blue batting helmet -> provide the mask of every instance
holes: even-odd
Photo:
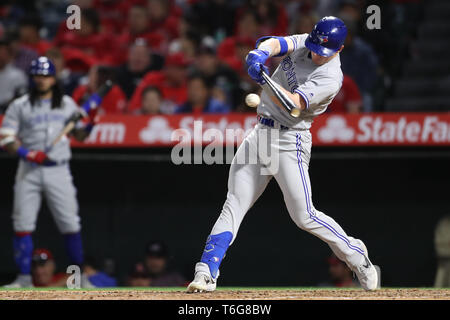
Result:
[[[29,72],[31,76],[39,75],[48,76],[55,76],[56,74],[56,70],[54,65],[47,57],[43,56],[40,57],[32,61],[30,67],[30,72]]]
[[[327,16],[318,21],[307,38],[305,42],[305,46],[310,50],[315,53],[322,56],[328,57],[332,55],[338,51],[342,46],[345,40],[347,33],[347,29],[344,22],[340,19],[332,16]]]

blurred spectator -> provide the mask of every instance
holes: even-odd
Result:
[[[213,0],[209,1],[199,1],[193,4],[188,13],[195,20],[195,24],[199,27],[202,33],[213,36],[217,42],[221,42],[224,37],[231,36],[234,32],[235,14],[235,10],[230,1],[224,0]]]
[[[12,0],[2,0],[0,7],[0,32],[3,28],[5,30],[12,29],[17,27],[17,22],[24,16],[26,11],[31,12],[33,8],[23,8],[24,3],[19,4]],[[29,5],[33,6],[33,1],[27,1]]]
[[[258,15],[255,11],[249,11],[245,11],[240,15],[239,15],[237,19],[235,35],[237,36],[250,38],[256,41],[257,37],[258,38],[265,34],[262,30],[261,20]]]
[[[56,72],[56,77],[63,89],[64,93],[71,96],[73,92],[78,85],[81,78],[82,78],[83,74],[78,72],[74,72],[67,68],[65,64],[65,60],[61,50],[56,47],[52,47],[46,51],[45,55],[52,61],[55,66]]]
[[[340,2],[341,1],[331,0],[317,0],[317,3],[314,9],[318,16],[320,17],[332,15],[336,15],[339,8]]]
[[[126,63],[128,48],[139,39],[144,39],[152,50],[153,51],[160,54],[164,52],[167,40],[161,35],[154,32],[150,31],[150,15],[145,6],[137,4],[135,4],[128,10],[127,25],[125,31],[121,33],[117,39],[115,40],[117,53],[116,54],[116,62],[121,63]]]
[[[163,36],[164,39],[172,40],[178,36],[178,22],[181,11],[174,5],[174,1],[162,0],[147,0],[147,9],[149,14],[150,22],[150,31],[154,31]]]
[[[47,0],[43,1],[28,1],[36,3],[36,8],[42,22],[42,33],[46,39],[53,39],[58,29],[61,22],[62,21],[67,19],[68,15],[66,12],[69,5],[72,4],[76,4],[78,5],[77,1],[63,0],[65,1],[57,0]],[[80,8],[84,8],[81,5]]]
[[[19,69],[12,64],[12,52],[10,42],[5,36],[0,39],[0,107],[0,113],[3,113],[9,103],[15,98],[25,92],[27,87],[28,83],[27,77],[22,70]]]
[[[440,218],[437,224],[434,231],[434,245],[436,254],[437,262],[437,268],[434,281],[434,287],[439,288],[446,288],[450,287],[450,215],[445,215]]]
[[[358,26],[360,25],[362,18],[363,9],[365,4],[365,1],[355,0],[341,0],[339,4],[339,10],[338,15],[341,17],[352,21]]]
[[[159,287],[182,286],[186,286],[186,281],[180,273],[170,268],[169,263],[170,257],[167,246],[162,241],[153,241],[146,245],[144,261],[142,263],[138,263],[127,279],[127,285],[132,286],[146,286]]]
[[[101,270],[96,261],[93,257],[87,257],[83,265],[81,284],[81,288],[93,288],[112,287],[116,287],[117,283],[116,279]]]
[[[65,287],[67,279],[69,275],[65,273],[56,273],[56,265],[52,253],[48,249],[38,248],[33,251],[32,260],[32,273],[33,285],[36,287]]]
[[[192,60],[196,57],[200,40],[200,35],[194,32],[195,31],[188,30],[184,35],[180,37],[175,39],[169,44],[168,51],[169,54],[181,53],[187,58]]]
[[[37,59],[39,55],[38,55],[36,51],[28,48],[21,45],[19,36],[18,32],[12,31],[5,35],[10,42],[11,53],[12,55],[12,59],[14,66],[20,69],[25,73],[28,73],[30,65],[32,60]]]
[[[177,109],[177,113],[192,113],[196,114],[203,113],[226,113],[230,112],[231,108],[226,104],[212,97],[212,87],[205,76],[198,74],[190,77],[188,83],[188,96],[187,101],[183,104]]]
[[[328,107],[327,111],[333,112],[346,113],[358,113],[362,111],[362,100],[361,95],[357,86],[353,79],[347,75],[344,74],[343,84],[340,90]]]
[[[261,23],[261,28],[260,33],[268,35],[276,35],[283,36],[287,34],[289,21],[288,16],[283,4],[277,3],[276,1],[266,0],[261,0],[256,2],[256,6],[255,10]]]
[[[153,86],[147,86],[142,92],[142,98],[141,96],[142,105],[140,109],[134,113],[144,115],[165,114],[173,114],[176,108],[176,104],[170,101],[163,99],[162,93],[157,87]]]
[[[107,32],[116,33],[122,31],[127,14],[130,7],[134,1],[112,0],[94,0],[92,4],[92,8],[93,6],[99,14],[100,19],[103,29]]]
[[[247,73],[245,58],[249,51],[253,50],[257,41],[249,37],[234,37],[234,36],[226,39],[220,43],[218,49],[217,47],[217,52],[219,59],[229,66],[241,76],[245,76]]]
[[[332,287],[359,287],[359,283],[357,281],[353,276],[353,273],[344,262],[339,259],[333,254],[327,259],[329,276],[329,281],[324,282],[319,284],[319,286]]]
[[[378,58],[371,46],[355,34],[357,30],[355,22],[350,20],[345,20],[348,32],[344,45],[344,48],[340,55],[343,73],[348,75],[353,79],[354,79],[360,90],[363,98],[363,107],[364,111],[372,111],[373,107],[372,98],[372,92],[376,83],[377,78]]]
[[[59,48],[80,50],[96,59],[99,62],[107,64],[115,64],[116,62],[114,39],[109,33],[101,32],[101,28],[99,15],[95,9],[86,9],[81,11],[81,25],[80,29],[72,30],[67,29],[66,23],[63,21],[60,26],[54,41],[55,45]]]
[[[148,273],[145,269],[143,264],[141,263],[137,263],[131,271],[127,276],[125,283],[126,287],[150,287],[151,281],[151,279]]]
[[[160,70],[164,64],[163,59],[160,55],[152,53],[147,43],[144,39],[138,38],[128,51],[128,56],[127,63],[119,67],[117,71],[117,82],[129,100],[136,88],[146,73],[156,70]]]
[[[233,106],[237,104],[242,99],[243,93],[239,86],[240,80],[238,74],[229,67],[220,61],[216,53],[216,46],[213,38],[209,37],[204,38],[195,62],[196,67],[207,79],[208,83],[213,86],[213,96],[224,103]]]
[[[40,31],[42,27],[42,23],[39,16],[27,16],[20,20],[19,32],[19,36],[21,44],[37,52],[40,56],[45,54],[45,51],[53,45],[51,43],[42,39],[41,40]]]
[[[143,89],[149,86],[155,86],[162,92],[163,98],[177,104],[180,104],[186,101],[187,97],[187,91],[186,82],[188,61],[183,54],[176,54],[170,55],[166,58],[165,67],[162,71],[152,71],[146,74],[135,91],[129,103],[127,111],[132,113],[139,109],[142,105],[141,98]]]
[[[315,25],[319,19],[314,13],[310,13],[306,14],[304,13],[298,15],[296,20],[292,22],[291,29],[291,34],[299,34],[310,33]]]
[[[74,91],[72,96],[75,101],[80,105],[87,101],[92,94],[98,91],[99,88],[108,80],[114,80],[114,71],[111,67],[96,65],[91,68],[88,75],[88,83],[77,87]],[[118,85],[114,85],[111,89],[104,97],[99,107],[99,114],[119,114],[124,112],[126,107],[126,97],[125,95]]]

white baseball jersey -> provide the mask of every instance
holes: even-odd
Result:
[[[76,197],[76,191],[68,163],[49,167],[37,165],[21,160],[18,167],[14,186],[13,227],[16,232],[26,231],[30,232],[35,230],[37,218],[43,195],[47,201],[47,204],[56,222],[58,229],[63,233],[77,233],[80,229],[80,219],[78,215],[78,205]],[[54,140],[58,136],[73,113],[79,109],[77,105],[70,96],[63,96],[61,108],[52,109],[50,100],[42,100],[31,105],[28,94],[14,100],[8,108],[1,127],[14,131],[24,147],[30,150],[39,150],[44,151]],[[70,140],[64,137],[48,152],[49,158],[60,163],[71,159]]]
[[[2,125],[2,127],[14,130],[17,136],[25,147],[30,150],[39,150],[43,151],[50,146],[56,137],[60,134],[66,123],[73,113],[77,111],[78,107],[71,97],[65,95],[62,100],[62,105],[60,108],[52,109],[50,100],[42,100],[31,105],[28,94],[16,99],[15,99],[7,109]],[[71,158],[70,141],[65,136],[50,150],[48,154],[51,159],[55,161],[69,160]]]
[[[285,56],[271,77],[274,81],[292,93],[296,92],[302,96],[306,103],[306,109],[303,110],[299,118],[295,118],[291,116],[283,109],[278,106],[271,100],[270,96],[273,95],[268,87],[264,84],[261,96],[261,102],[257,109],[258,114],[271,118],[288,127],[298,129],[310,129],[314,117],[324,112],[327,108],[342,86],[343,76],[340,66],[339,54],[328,62],[319,66],[313,63],[309,49],[305,47],[305,41],[309,34],[303,34],[285,37],[287,41],[293,41],[294,45],[294,51],[290,54]]]
[[[209,241],[215,241],[212,248],[207,244],[200,264],[196,265],[196,271],[201,271],[202,263],[217,268],[229,244],[234,242],[241,224],[247,212],[264,191],[270,180],[274,178],[281,189],[286,206],[291,217],[298,227],[316,236],[327,243],[333,252],[353,270],[363,263],[367,252],[363,242],[347,234],[333,218],[316,209],[312,200],[312,190],[308,170],[311,156],[312,138],[309,129],[314,117],[324,112],[329,104],[340,89],[343,78],[338,55],[322,66],[316,66],[308,56],[310,52],[304,45],[307,34],[285,37],[294,41],[294,51],[284,58],[272,76],[273,80],[291,92],[297,92],[305,99],[307,106],[299,118],[293,118],[283,109],[274,104],[270,98],[270,89],[263,86],[262,101],[258,107],[258,114],[271,118],[290,129],[278,129],[266,124],[258,123],[239,147],[230,167],[227,198],[220,214],[210,233]],[[268,141],[270,145],[270,156],[264,150]],[[219,247],[214,251],[217,256],[209,257],[210,251]],[[259,159],[253,162],[244,159]]]

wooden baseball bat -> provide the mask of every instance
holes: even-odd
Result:
[[[47,152],[49,150],[61,140],[64,136],[72,131],[79,120],[88,115],[85,111],[85,108],[81,108],[82,111],[72,117],[66,125],[61,132],[54,140],[51,145],[47,148]],[[90,98],[83,106],[90,104],[87,107],[91,110],[97,108],[103,98],[112,88],[113,84],[111,80],[107,80],[99,89],[96,94],[100,97],[100,102],[96,102]]]
[[[261,73],[262,78],[263,78],[274,95],[279,101],[280,103],[283,107],[292,117],[296,118],[300,116],[301,111],[295,104],[286,94],[286,93],[282,91],[280,85],[273,81],[270,77],[266,72],[262,70]]]

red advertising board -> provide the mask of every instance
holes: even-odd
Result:
[[[189,114],[168,116],[164,115],[146,116],[122,115],[103,115],[99,124],[95,127],[90,136],[84,143],[72,142],[74,147],[137,147],[172,146],[178,143],[181,138],[208,144],[212,141],[221,143],[233,141],[238,144],[257,122],[255,114],[247,114],[233,113],[225,115],[210,115],[194,116]],[[450,113],[366,113],[357,115],[337,114],[325,114],[315,118],[311,130],[314,146],[450,146]]]

